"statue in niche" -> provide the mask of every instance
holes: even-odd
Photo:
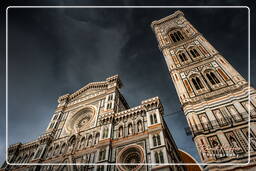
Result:
[[[123,127],[121,127],[123,126],[119,127],[119,137],[122,137],[123,135]]]
[[[141,132],[142,130],[142,124],[140,120],[138,123],[138,132]]]
[[[128,129],[128,133],[129,135],[132,134],[132,124],[129,124]]]

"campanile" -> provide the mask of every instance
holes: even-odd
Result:
[[[255,89],[249,86],[247,82],[232,66],[205,38],[185,17],[182,11],[176,11],[175,13],[159,20],[152,22],[151,26],[157,38],[159,48],[163,55],[167,64],[170,76],[175,87],[181,104],[202,162],[203,163],[219,164],[205,166],[205,170],[229,170],[244,169],[246,170],[255,169],[256,143],[255,139],[256,131],[256,112],[255,108],[256,104],[256,93]],[[250,163],[242,166],[234,163],[248,163],[249,149],[250,151]],[[231,163],[234,165],[225,166],[218,163],[228,164],[226,163]],[[248,141],[250,134],[250,146]]]

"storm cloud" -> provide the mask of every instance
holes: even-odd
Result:
[[[164,117],[178,147],[188,152],[199,159],[191,136],[185,134],[184,128],[188,126],[181,110],[175,89],[171,81],[165,61],[157,45],[157,41],[150,27],[150,23],[171,14],[177,10],[182,10],[187,18],[205,37],[247,80],[248,78],[248,10],[244,8],[219,9],[215,8],[194,9],[172,8],[110,8],[93,8],[78,8],[44,9],[10,8],[8,12],[8,28],[9,36],[8,53],[9,105],[8,132],[9,145],[18,142],[27,142],[35,139],[44,132],[57,105],[56,99],[63,94],[74,92],[88,83],[95,81],[101,81],[110,76],[118,74],[125,86],[120,89],[130,106],[138,106],[142,100],[156,96],[159,96],[166,112]],[[4,72],[1,72],[1,114],[5,114],[4,83]],[[1,119],[1,140],[0,153],[4,154],[4,119]],[[253,52],[251,59],[252,66],[256,64]],[[256,81],[253,76],[251,80],[254,86]],[[252,67],[252,74],[256,74],[254,69]],[[2,154],[0,161],[5,160]],[[1,45],[2,52],[5,46]],[[67,1],[61,1],[62,5]]]

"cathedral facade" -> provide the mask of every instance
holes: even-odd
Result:
[[[125,99],[119,91],[122,85],[118,75],[107,78],[105,81],[90,83],[73,93],[64,95],[58,98],[58,105],[47,128],[44,133],[35,140],[24,144],[20,143],[12,145],[8,148],[8,163],[16,163],[16,165],[10,165],[5,163],[0,170],[35,171],[84,171],[125,171],[138,170],[142,171],[153,170],[167,170],[182,171],[187,169],[183,166],[169,165],[162,165],[165,163],[182,163],[181,155],[163,118],[164,111],[160,99],[156,97],[142,101],[140,105],[130,108]],[[49,164],[30,166],[25,163],[32,163]],[[65,165],[51,165],[61,163]],[[150,163],[155,165],[145,165]]]
[[[181,104],[202,162],[210,165],[205,165],[205,170],[256,170],[256,126],[255,122],[256,118],[256,91],[248,83],[231,65],[205,38],[201,33],[197,31],[189,21],[185,17],[181,11],[176,11],[175,13],[157,21],[152,22],[151,26],[157,38],[159,48],[163,54],[168,67],[170,76],[176,89]]]

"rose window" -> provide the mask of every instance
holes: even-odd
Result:
[[[117,157],[117,163],[127,164],[129,165],[117,165],[119,170],[124,171],[128,170],[133,171],[138,170],[143,166],[136,163],[144,163],[144,153],[142,147],[138,145],[131,145],[126,147],[120,151]]]

